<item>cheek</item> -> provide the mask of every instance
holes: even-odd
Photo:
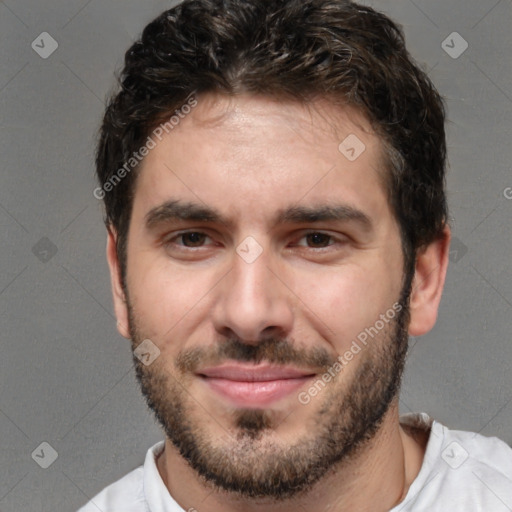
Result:
[[[131,272],[129,282],[130,297],[139,326],[147,336],[152,335],[162,343],[166,340],[174,338],[177,331],[181,331],[193,316],[193,312],[200,307],[201,301],[212,287],[209,272],[181,268],[177,266],[172,266],[167,262],[153,258],[139,257],[132,260]]]
[[[309,321],[315,325],[315,329],[328,339],[335,340],[338,351],[350,346],[352,340],[367,327],[373,326],[380,316],[390,309],[398,297],[398,293],[389,276],[366,267],[358,267],[354,265],[348,266],[310,275],[303,274],[296,277],[298,295],[305,306],[303,310],[308,317]]]

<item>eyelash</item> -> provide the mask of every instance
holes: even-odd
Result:
[[[211,238],[206,233],[199,231],[188,231],[184,232],[181,232],[175,235],[171,238],[163,242],[163,244],[166,248],[170,248],[171,246],[178,247],[182,250],[197,250],[201,249],[205,246],[203,245],[197,247],[178,244],[176,245],[174,242],[179,239],[183,239],[186,235],[194,234],[198,234],[207,238]],[[330,235],[321,231],[308,231],[303,234],[299,239],[300,240],[312,235],[320,235],[324,237],[328,237],[330,243],[324,247],[307,247],[307,248],[320,250],[330,248],[334,243],[342,241],[336,239],[333,235]]]

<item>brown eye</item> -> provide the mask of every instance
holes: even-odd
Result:
[[[187,247],[198,247],[202,245],[207,236],[203,233],[197,232],[191,232],[187,233],[180,234],[178,238],[182,241],[183,245]]]
[[[311,233],[306,235],[306,239],[309,247],[325,247],[329,246],[331,241],[332,237],[323,233]]]

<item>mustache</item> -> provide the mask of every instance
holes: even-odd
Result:
[[[176,368],[182,372],[195,372],[200,368],[206,366],[216,366],[228,360],[258,364],[263,361],[278,365],[292,365],[302,368],[313,368],[326,369],[332,366],[337,360],[337,355],[333,355],[321,347],[304,348],[295,346],[293,341],[271,337],[254,344],[244,343],[237,338],[229,338],[219,343],[215,346],[193,348],[180,352],[175,361]]]

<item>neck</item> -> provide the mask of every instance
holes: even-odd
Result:
[[[425,451],[427,436],[421,439],[414,438],[399,425],[398,404],[394,402],[387,413],[376,435],[351,459],[340,463],[308,492],[281,502],[262,499],[249,500],[218,489],[214,490],[198,476],[176,450],[170,441],[166,440],[164,451],[156,461],[161,476],[172,497],[177,501],[184,510],[199,510],[203,512],[213,512],[220,510],[227,512],[290,512],[302,509],[323,512],[336,512],[346,510],[357,510],[361,512],[385,512],[397,505],[404,499],[410,486],[420,470]]]

